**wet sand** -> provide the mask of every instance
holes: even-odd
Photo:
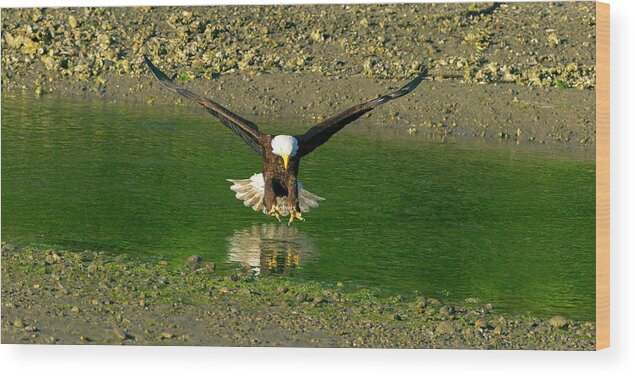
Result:
[[[141,262],[122,255],[114,257],[102,252],[70,252],[58,249],[45,249],[2,244],[2,343],[168,345],[331,347],[436,348],[517,349],[592,350],[595,343],[595,325],[591,322],[576,322],[557,315],[548,319],[498,314],[495,307],[484,302],[470,301],[457,305],[449,305],[430,297],[379,296],[369,289],[351,290],[342,285],[326,286],[318,283],[296,282],[281,277],[255,276],[247,271],[220,276],[209,261],[196,259],[184,260],[184,267],[176,267],[160,262]]]

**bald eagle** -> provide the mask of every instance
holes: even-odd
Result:
[[[315,125],[302,135],[272,135],[261,132],[256,124],[232,112],[215,102],[174,83],[148,59],[145,55],[144,60],[157,80],[165,87],[202,106],[211,114],[220,119],[222,123],[240,137],[256,152],[262,157],[262,173],[255,174],[248,179],[228,179],[233,185],[229,188],[236,192],[236,197],[255,210],[277,218],[289,215],[289,224],[296,219],[303,221],[302,212],[308,212],[310,208],[316,207],[322,198],[305,190],[297,179],[301,157],[305,156],[327,141],[346,125],[382,104],[410,93],[421,83],[427,73],[426,68],[410,82],[397,91],[381,96],[375,99],[352,107]]]

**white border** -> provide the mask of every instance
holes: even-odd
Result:
[[[513,351],[305,349],[186,347],[48,346],[0,345],[0,372],[6,375],[37,374],[48,375],[165,375],[226,374],[230,376],[245,374],[272,375],[295,374],[319,375],[340,374],[389,375],[393,374],[470,375],[567,375],[630,374],[635,368],[635,331],[635,305],[632,298],[635,287],[633,274],[635,242],[629,235],[634,226],[635,200],[634,152],[635,124],[632,108],[635,101],[635,64],[631,37],[635,35],[634,6],[630,0],[611,0],[611,7],[611,167],[612,171],[611,186],[611,283],[612,287],[611,332],[611,348],[597,353]],[[90,1],[54,0],[3,0],[0,7],[70,6],[185,5],[173,0],[95,0]],[[188,0],[184,4],[193,5],[274,3],[251,1]],[[310,3],[365,3],[369,1],[313,1]],[[308,3],[300,0],[283,1],[275,3]]]

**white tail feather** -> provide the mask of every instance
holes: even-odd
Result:
[[[250,179],[226,179],[230,182],[234,184],[229,188],[236,193],[236,198],[243,201],[245,206],[251,207],[256,211],[262,211],[266,214],[264,204],[264,181],[262,173],[252,175]],[[300,182],[298,182],[298,196],[300,209],[302,213],[306,213],[311,209],[319,206],[318,202],[325,199],[305,190]],[[285,216],[289,215],[289,211],[287,203],[287,196],[277,198],[277,204],[281,209],[281,215]]]

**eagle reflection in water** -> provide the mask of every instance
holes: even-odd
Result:
[[[309,237],[301,232],[295,227],[272,223],[268,224],[254,225],[249,228],[235,232],[229,239],[229,261],[237,263],[249,268],[257,274],[275,274],[288,275],[302,262],[306,262],[314,257],[313,245]]]

